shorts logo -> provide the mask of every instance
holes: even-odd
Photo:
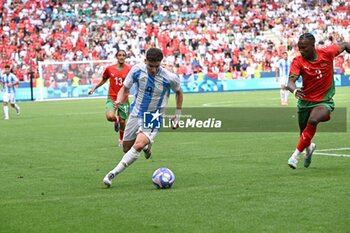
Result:
[[[143,119],[143,127],[148,129],[152,129],[157,128],[158,130],[161,126],[161,114],[158,109],[157,111],[152,113],[153,112],[144,112]]]

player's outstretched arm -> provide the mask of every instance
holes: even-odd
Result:
[[[114,103],[114,108],[117,109],[121,103],[123,103],[126,97],[129,92],[129,88],[128,88],[124,86],[122,86],[118,93],[116,101]]]
[[[340,42],[342,43],[338,43],[339,49],[341,54],[344,50],[347,51],[349,54],[350,52],[350,43],[346,42]]]
[[[93,87],[88,93],[88,95],[89,95],[93,94],[96,89],[98,89],[98,88],[106,83],[108,79],[103,78],[100,82]]]

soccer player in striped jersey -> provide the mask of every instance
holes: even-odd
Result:
[[[304,167],[309,167],[311,163],[312,155],[316,147],[312,140],[315,134],[318,123],[330,120],[330,114],[334,109],[334,104],[333,97],[335,93],[335,87],[333,73],[333,59],[344,51],[350,52],[350,44],[346,42],[331,45],[325,48],[315,49],[315,37],[310,33],[305,33],[300,36],[298,42],[298,47],[301,55],[294,58],[289,75],[288,90],[293,93],[298,100],[297,109],[298,107],[298,117],[300,132],[300,139],[294,152],[288,161],[288,165],[295,170],[300,155],[305,149]],[[303,86],[299,89],[296,87],[295,82],[302,75]]]
[[[128,118],[130,106],[128,99],[128,95],[126,95],[124,100],[122,104],[117,108],[119,109],[114,109],[114,103],[120,90],[127,75],[131,69],[131,66],[125,63],[126,57],[126,53],[124,50],[120,50],[116,53],[117,63],[112,65],[108,66],[103,73],[102,80],[91,89],[88,93],[90,95],[98,88],[104,84],[109,80],[109,88],[107,100],[106,105],[106,119],[109,121],[114,122],[114,128],[117,133],[119,130],[119,146],[122,146],[122,141],[124,133],[126,119]]]
[[[288,101],[289,91],[285,89],[288,83],[288,77],[292,61],[288,58],[288,54],[287,52],[283,52],[282,57],[283,55],[282,59],[279,60],[278,65],[276,68],[276,82],[279,82],[281,87],[280,91],[281,105],[288,105]]]
[[[3,89],[3,101],[4,105],[3,108],[4,114],[4,118],[5,120],[9,120],[9,112],[8,103],[10,103],[11,107],[15,108],[18,116],[20,113],[20,108],[16,103],[16,85],[19,84],[19,81],[15,74],[11,72],[10,66],[6,65],[3,73],[1,76],[1,85]]]
[[[151,144],[158,132],[159,128],[150,128],[144,127],[144,118],[145,114],[152,113],[154,119],[162,116],[167,106],[171,89],[175,93],[176,107],[175,117],[172,118],[172,128],[176,130],[181,113],[183,98],[182,90],[180,86],[180,81],[177,75],[160,66],[161,62],[163,58],[163,54],[161,50],[157,48],[149,48],[146,53],[145,63],[135,65],[129,73],[124,82],[124,85],[118,94],[117,100],[115,102],[115,107],[118,107],[124,101],[125,97],[133,84],[137,86],[134,101],[131,106],[130,115],[127,122],[123,142],[123,149],[125,153],[121,160],[114,169],[107,173],[103,180],[104,184],[108,187],[112,185],[112,179],[123,171],[139,158],[141,151],[144,150],[146,160],[151,156]]]

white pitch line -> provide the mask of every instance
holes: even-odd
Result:
[[[337,151],[346,150],[350,150],[350,148],[333,148],[329,149],[325,149],[317,150],[318,151]]]
[[[336,154],[326,153],[318,152],[314,152],[314,154],[321,155],[333,156],[338,157],[350,157],[350,155],[348,154]]]

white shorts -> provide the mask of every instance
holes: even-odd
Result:
[[[284,77],[280,77],[279,80],[280,85],[282,85],[287,86],[288,84],[288,78]]]
[[[3,102],[8,102],[12,104],[14,104],[16,102],[15,93],[11,92],[13,93],[4,92],[3,95]]]
[[[143,119],[141,118],[136,117],[132,116],[129,116],[124,132],[123,141],[131,141],[136,139],[138,133],[142,132],[143,133],[149,138],[150,142],[154,143],[153,142],[155,137],[159,131],[159,129],[144,129],[143,126]]]

